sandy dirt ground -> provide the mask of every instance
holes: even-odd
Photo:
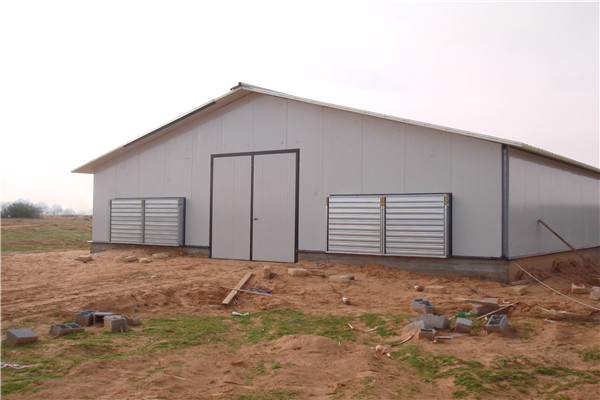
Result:
[[[458,311],[471,311],[471,304],[466,299],[498,298],[501,304],[520,303],[508,311],[510,326],[508,335],[488,334],[481,328],[466,336],[435,342],[413,338],[403,346],[416,344],[425,351],[450,355],[488,365],[499,359],[513,359],[516,364],[541,365],[552,364],[580,370],[599,370],[600,360],[583,360],[578,352],[600,346],[600,314],[554,293],[531,280],[524,295],[514,295],[511,285],[463,278],[426,276],[378,265],[358,266],[304,262],[289,264],[218,260],[172,252],[169,258],[148,263],[125,263],[122,257],[130,255],[151,257],[152,249],[109,250],[93,255],[93,261],[83,263],[74,259],[86,251],[38,253],[8,253],[2,255],[2,331],[34,323],[41,342],[61,339],[50,338],[47,333],[50,324],[72,320],[75,312],[91,309],[141,317],[142,323],[155,316],[183,315],[231,316],[231,311],[254,313],[270,310],[298,310],[311,315],[356,317],[367,313],[419,315],[411,309],[411,299],[424,296],[435,303],[437,313],[452,317]],[[452,398],[456,387],[451,379],[438,379],[434,382],[426,382],[408,366],[375,351],[361,340],[340,342],[321,336],[306,334],[284,336],[276,340],[241,346],[235,353],[224,351],[222,347],[193,346],[174,350],[135,355],[114,361],[91,359],[73,368],[63,378],[47,380],[38,392],[7,394],[6,399],[37,398],[55,399],[92,398],[117,399],[236,398],[260,389],[293,391],[297,398],[410,398],[415,399]],[[569,294],[572,281],[580,281],[588,287],[599,284],[596,271],[586,270],[576,259],[564,258],[554,261],[553,273],[538,273],[545,283],[580,301],[600,307],[600,302],[591,300],[588,294]],[[235,304],[225,308],[221,303],[229,291],[218,286],[234,286],[247,271],[255,273],[244,288],[258,287],[272,291],[271,297],[241,293],[237,295]],[[562,398],[598,398],[599,384],[579,384],[561,391]],[[255,376],[249,384],[244,378],[256,359],[264,359],[282,367],[271,373]],[[414,285],[444,285],[447,293],[415,292]],[[305,277],[288,276],[288,267],[304,267],[313,274]],[[325,277],[338,274],[353,275],[351,283],[332,283]],[[483,398],[523,398],[518,392],[507,390]],[[261,270],[269,264],[274,277],[264,280]],[[408,336],[405,329],[395,339],[399,340]],[[342,303],[342,295],[350,299],[350,306]],[[360,333],[364,338],[376,333]]]

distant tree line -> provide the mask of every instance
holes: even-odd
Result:
[[[63,209],[61,205],[56,204],[50,207],[46,203],[42,202],[34,204],[26,200],[20,199],[13,202],[3,202],[1,205],[1,218],[39,218],[44,215],[90,215],[92,211],[75,212],[72,208]]]

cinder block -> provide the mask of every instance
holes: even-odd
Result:
[[[93,323],[96,324],[104,324],[104,317],[114,315],[114,313],[112,312],[103,312],[97,311],[93,313]]]
[[[131,256],[125,256],[121,259],[125,262],[128,263],[134,262],[138,262],[138,257],[134,255],[129,255]]]
[[[94,319],[93,314],[99,310],[84,310],[84,311],[76,313],[75,314],[74,319],[75,323],[83,327],[93,325],[94,321]]]
[[[456,319],[455,329],[454,327],[455,332],[464,333],[470,333],[472,326],[472,321],[468,319],[460,317]]]
[[[423,339],[427,339],[432,341],[435,340],[436,334],[436,330],[434,329],[419,329],[418,334],[418,338],[419,340]]]
[[[81,255],[77,257],[76,258],[77,261],[80,261],[84,263],[88,262],[93,260],[93,258],[91,254],[87,255]]]
[[[575,282],[573,282],[571,288],[571,292],[577,294],[582,294],[586,292],[585,286],[586,285]]]
[[[472,302],[473,308],[473,312],[479,315],[483,315],[489,313],[498,309],[499,307],[497,299],[493,298],[489,298],[481,301]]]
[[[429,314],[434,312],[434,304],[430,300],[423,298],[417,298],[412,300],[411,304],[413,309],[417,312],[424,314]]]
[[[512,294],[514,295],[518,295],[520,296],[526,294],[528,290],[528,286],[526,285],[517,285],[510,288]]]
[[[408,331],[418,331],[421,329],[431,329],[434,327],[433,326],[430,321],[418,320],[420,321],[414,321],[408,324]]]
[[[507,333],[508,327],[508,319],[506,315],[491,315],[486,325],[486,330],[488,333],[495,332],[499,332],[503,335]]]
[[[152,256],[156,259],[165,259],[169,258],[169,255],[166,253],[156,253]]]
[[[36,333],[29,329],[25,328],[21,328],[17,329],[8,329],[6,339],[2,342],[5,344],[11,346],[21,345],[37,341],[38,337]]]
[[[350,282],[350,276],[346,275],[333,275],[328,277],[331,282],[342,283],[346,283]]]
[[[307,270],[303,268],[288,268],[288,274],[292,276],[306,276],[309,274]]]
[[[106,331],[111,332],[125,332],[127,329],[127,319],[119,315],[109,315],[104,317],[104,327]]]
[[[446,330],[450,328],[450,319],[445,316],[441,315],[436,315],[430,313],[422,315],[418,316],[416,321],[424,321],[430,324],[433,328],[442,330]]]
[[[600,287],[595,286],[591,288],[590,293],[590,298],[593,300],[600,300]]]
[[[446,293],[446,287],[441,285],[427,285],[429,286],[425,286],[425,292],[435,293],[439,293],[442,294]]]
[[[271,267],[269,266],[264,266],[263,268],[262,275],[263,279],[270,279],[271,275]]]
[[[79,325],[75,323],[69,323],[65,324],[54,324],[50,326],[49,336],[63,336],[69,333],[74,332],[79,332],[84,331],[84,328]]]
[[[143,257],[139,258],[139,263],[143,263],[143,264],[147,263],[151,263],[152,261],[152,260],[146,257]]]
[[[140,325],[141,321],[139,316],[134,318],[130,318],[126,316],[123,317],[126,319],[126,324],[129,326],[135,326]]]

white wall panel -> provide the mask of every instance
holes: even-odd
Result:
[[[404,193],[404,168],[405,158],[404,154],[405,142],[404,125],[389,121],[364,116],[363,150],[362,161],[362,193]]]
[[[287,141],[289,148],[300,148],[299,179],[300,184],[299,193],[299,241],[298,246],[299,250],[316,250],[325,251],[325,229],[326,211],[323,190],[322,166],[323,162],[323,137],[322,133],[323,109],[306,103],[290,101],[288,105],[287,134]]]
[[[513,258],[569,250],[564,244],[537,221],[541,219],[576,248],[580,248],[600,246],[600,178],[596,174],[514,149],[509,150],[509,257]]]
[[[254,108],[250,98],[244,98],[224,108],[220,113],[222,120],[222,149],[223,153],[247,152],[252,150],[253,134],[253,114]]]
[[[118,161],[116,165],[116,173],[115,177],[116,179],[115,188],[120,197],[138,197],[140,193],[140,175],[139,154],[135,154],[128,158],[123,158]]]
[[[268,96],[264,96],[254,99],[253,120],[253,151],[270,150],[286,149],[286,130],[287,108],[287,100]]]
[[[165,143],[165,192],[168,196],[183,197],[188,197],[191,195],[192,177],[192,167],[193,137],[190,131],[173,135],[171,139]]]
[[[156,144],[140,152],[140,196],[145,197],[161,197],[165,196],[165,146],[163,142],[159,144]]]
[[[115,173],[116,167],[113,165],[97,170],[94,174],[93,213],[92,240],[99,242],[108,242],[110,238],[110,200],[115,197]]]
[[[451,134],[437,131],[421,127],[406,125],[406,137],[404,151],[405,157],[404,167],[405,185],[404,189],[406,193],[416,193],[449,192],[451,188],[452,177],[451,172],[452,159],[451,140]]]
[[[330,109],[323,109],[323,168],[322,172],[323,184],[326,194],[353,194],[362,193],[362,156],[363,152],[362,145],[362,117],[356,114]]]
[[[453,219],[452,224],[453,236],[453,255],[460,256],[502,257],[502,187],[501,183],[502,165],[502,149],[500,144],[453,135],[452,139],[451,188],[453,195],[452,201]]]

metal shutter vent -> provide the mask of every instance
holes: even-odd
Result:
[[[333,195],[328,198],[327,207],[327,251],[334,253],[369,254],[401,256],[446,258],[451,254],[450,203],[451,194],[409,194],[405,195]]]
[[[111,206],[110,241],[116,243],[130,243],[172,246],[185,246],[185,198],[145,198],[143,199],[112,199]]]

